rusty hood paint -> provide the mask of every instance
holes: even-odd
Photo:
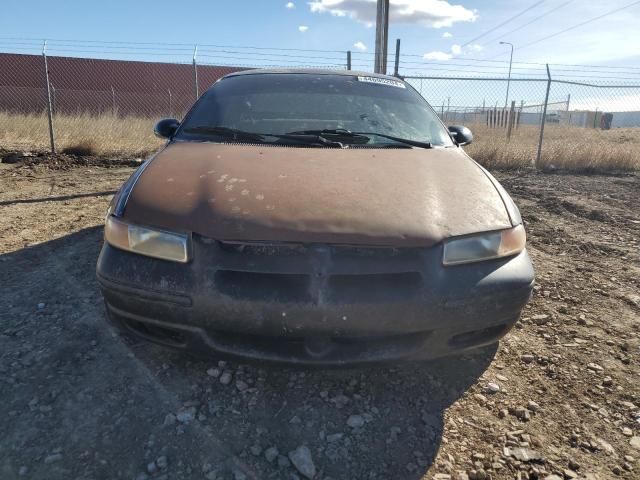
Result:
[[[278,147],[258,145],[179,142],[169,145],[152,160],[138,180],[126,205],[124,218],[134,223],[178,231],[188,231],[221,241],[263,241],[406,246],[430,246],[448,237],[511,227],[511,222],[500,194],[484,172],[458,148],[414,149],[350,149]]]

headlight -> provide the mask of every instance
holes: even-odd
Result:
[[[492,232],[451,239],[444,243],[443,265],[454,265],[500,258],[520,253],[525,247],[526,241],[526,234],[523,226],[519,225],[511,229]]]
[[[105,223],[105,240],[111,245],[117,248],[152,257],[184,263],[188,262],[190,257],[190,235],[164,231],[128,224],[113,216],[108,216]]]

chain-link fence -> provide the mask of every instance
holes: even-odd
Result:
[[[588,83],[553,79],[553,72],[548,79],[530,78],[506,78],[405,77],[433,107],[447,125],[464,124],[472,129],[476,141],[466,149],[475,158],[488,166],[519,167],[536,165],[542,168],[624,169],[640,167],[640,84],[619,83],[611,81]]]
[[[350,52],[246,51],[221,46],[214,52],[177,49],[180,55],[172,61],[153,62],[132,59],[116,51],[108,58],[85,58],[68,56],[0,53],[0,148],[24,150],[78,150],[139,155],[156,149],[162,143],[152,135],[153,124],[161,117],[181,118],[201,93],[223,75],[246,68],[305,67],[369,70],[372,57],[367,52]],[[525,167],[535,164],[541,167],[627,168],[640,166],[640,81],[583,81],[555,80],[552,75],[511,78],[480,76],[408,76],[404,77],[430,103],[447,125],[464,124],[472,129],[476,141],[466,149],[474,158],[489,166]]]

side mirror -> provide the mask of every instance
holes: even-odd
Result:
[[[454,126],[449,126],[448,129],[453,137],[455,142],[458,146],[462,146],[467,145],[473,142],[473,135],[469,128],[464,126],[456,125]]]
[[[181,123],[177,120],[172,118],[167,118],[161,120],[157,122],[154,128],[154,132],[157,137],[169,139],[174,135],[178,128]]]

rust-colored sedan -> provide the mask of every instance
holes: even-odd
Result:
[[[398,78],[354,72],[265,70],[234,73],[219,80],[197,101],[182,123],[170,118],[158,122],[155,133],[168,139],[167,145],[138,169],[114,196],[106,220],[104,245],[96,268],[110,319],[121,328],[170,347],[264,360],[328,365],[442,356],[496,342],[516,321],[531,292],[535,274],[525,248],[525,234],[519,211],[500,184],[460,148],[473,139],[466,127],[445,127],[425,100],[411,86]]]

